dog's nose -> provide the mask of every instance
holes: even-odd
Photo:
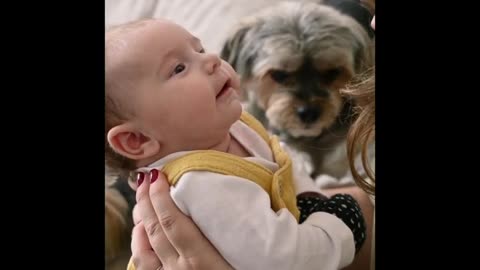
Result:
[[[308,106],[302,106],[297,108],[297,114],[301,120],[303,122],[307,124],[311,123],[318,119],[318,118],[320,114],[320,109],[316,107]]]

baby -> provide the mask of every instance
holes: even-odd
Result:
[[[155,181],[160,170],[166,174],[171,185],[171,195],[177,206],[194,221],[203,233],[233,267],[240,270],[269,269],[339,269],[349,264],[365,240],[365,227],[362,213],[353,198],[347,195],[336,195],[329,199],[313,192],[305,193],[307,177],[293,177],[291,162],[275,136],[270,136],[257,120],[243,110],[238,96],[239,80],[233,68],[217,56],[205,52],[199,39],[178,25],[165,20],[143,20],[116,27],[106,33],[105,147],[107,165],[112,169],[138,173],[137,184],[141,185],[144,180]]]

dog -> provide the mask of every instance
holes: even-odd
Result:
[[[374,62],[374,45],[373,31],[370,27],[371,13],[371,5],[365,7],[361,2],[353,0],[330,0],[323,1],[283,2],[271,6],[241,20],[226,40],[220,54],[222,59],[230,63],[239,74],[241,79],[241,95],[244,99],[245,109],[251,113],[295,152],[303,154],[311,165],[307,170],[313,179],[324,174],[339,180],[350,172],[346,152],[345,140],[351,123],[354,119],[353,101],[341,96],[340,91],[359,74],[371,67]]]

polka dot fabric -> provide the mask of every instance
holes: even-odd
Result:
[[[354,237],[356,253],[357,253],[365,241],[366,235],[366,227],[363,215],[358,204],[352,196],[345,194],[338,194],[333,196],[329,199],[325,199],[321,197],[300,197],[297,201],[297,206],[301,213],[300,218],[300,223],[303,223],[308,217],[310,215],[315,212],[326,212],[334,215],[341,219],[350,229],[352,232]]]

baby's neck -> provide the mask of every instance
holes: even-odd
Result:
[[[190,149],[191,151],[196,150],[213,150],[228,153],[242,157],[247,157],[251,156],[249,152],[232,136],[228,133],[220,142],[204,149]],[[171,151],[160,153],[159,154],[144,160],[142,160],[137,163],[137,167],[141,167],[146,166],[167,156],[170,154],[181,151],[187,151],[183,150],[172,151]]]
[[[230,134],[228,134],[225,140],[224,140],[216,147],[211,148],[210,150],[215,150],[228,153],[242,157],[246,157],[250,156],[250,155],[246,149]]]

